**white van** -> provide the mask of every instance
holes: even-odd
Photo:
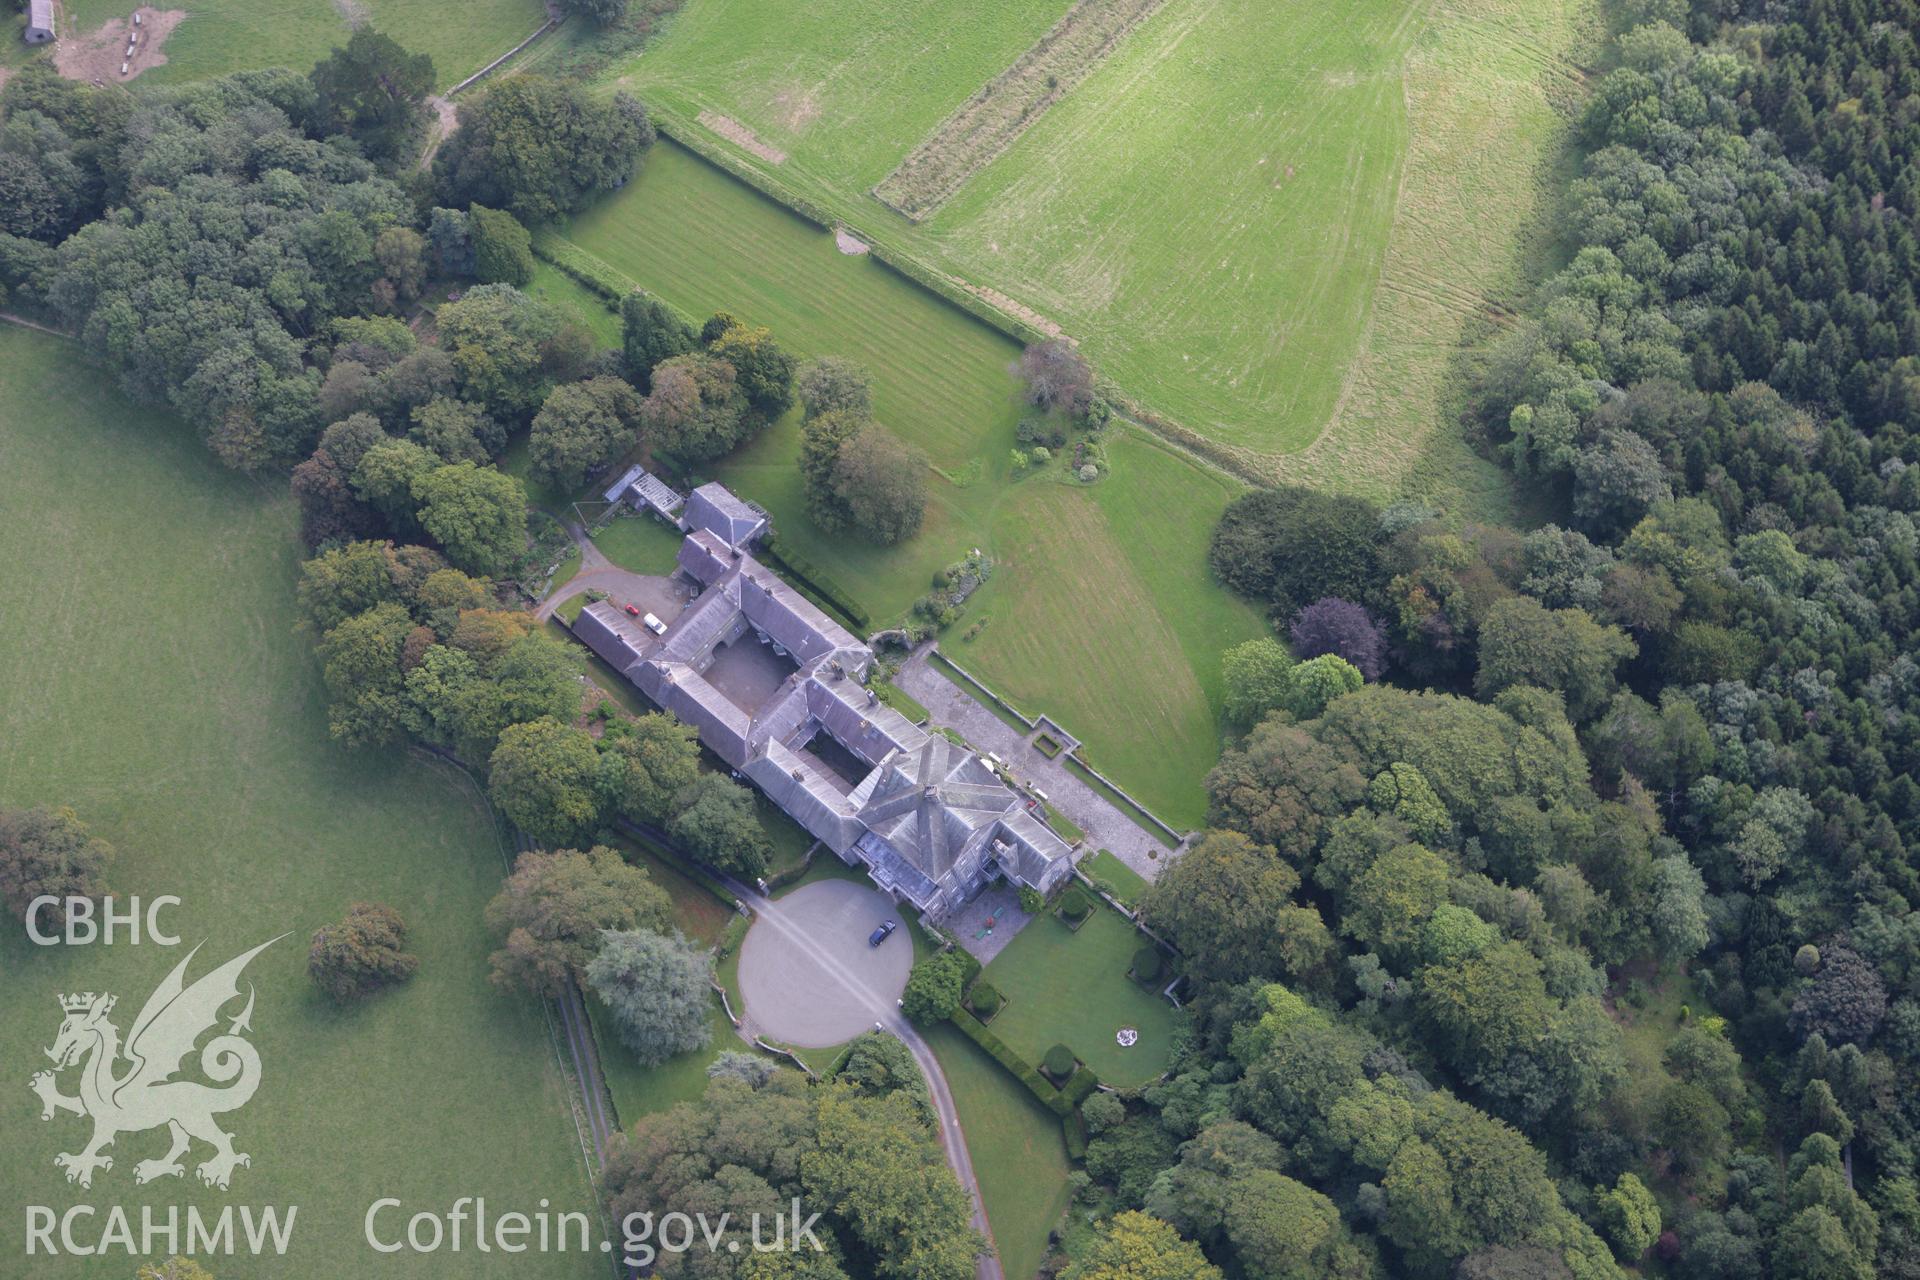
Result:
[[[667,627],[658,617],[651,612],[647,612],[643,618],[643,623],[655,636],[664,635]]]

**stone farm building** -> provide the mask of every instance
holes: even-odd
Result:
[[[55,38],[55,20],[53,0],[30,0],[28,7],[28,17],[24,34],[25,43],[38,44],[49,42]]]
[[[748,553],[767,527],[766,516],[718,484],[707,484],[686,497],[678,523],[687,533],[678,554],[679,571],[701,591],[663,635],[657,637],[610,600],[588,605],[573,624],[574,634],[661,707],[697,729],[701,741],[849,865],[864,865],[877,885],[937,924],[1001,875],[1015,884],[1048,893],[1071,873],[1072,851],[978,755],[938,734],[927,733],[884,703],[864,684],[874,664],[873,652]],[[658,512],[666,502],[652,477],[630,473],[608,494]]]

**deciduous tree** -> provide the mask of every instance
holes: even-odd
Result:
[[[674,812],[668,823],[668,832],[697,858],[724,872],[752,880],[764,873],[772,847],[760,822],[752,792],[721,773],[703,773],[674,795]]]
[[[535,478],[542,484],[568,492],[577,489],[588,477],[612,464],[634,446],[640,417],[641,399],[625,381],[607,375],[554,388],[533,421],[528,448]]]
[[[506,884],[486,908],[486,924],[503,946],[491,956],[493,981],[544,995],[557,994],[568,980],[582,976],[601,948],[605,931],[647,930],[658,935],[672,928],[673,904],[665,891],[654,885],[644,869],[628,864],[615,849],[597,845],[586,852],[571,849],[521,853]]]
[[[598,774],[598,755],[592,739],[584,732],[551,716],[510,726],[503,731],[490,760],[489,795],[506,817],[539,842],[549,845],[565,844],[591,835],[599,826],[600,816],[595,784]]]
[[[105,874],[115,855],[110,843],[92,834],[70,806],[40,806],[26,809],[0,809],[0,899],[13,921],[24,920],[35,898],[50,897],[60,901],[41,905],[34,915],[43,927],[63,925],[67,918],[65,903],[69,898],[96,898],[105,892]]]
[[[406,951],[407,929],[400,915],[388,906],[362,902],[351,905],[343,921],[321,927],[311,938],[307,970],[318,988],[336,1002],[343,1004],[368,996],[381,988],[409,981],[419,968],[419,958]]]

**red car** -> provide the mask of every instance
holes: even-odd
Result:
[[[634,617],[640,617],[641,611],[636,605],[630,604],[626,604],[624,608],[627,614]]]

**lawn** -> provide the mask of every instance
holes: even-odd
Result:
[[[657,576],[670,576],[675,572],[678,551],[685,537],[680,532],[649,516],[622,516],[592,537],[596,547],[615,565],[636,573]]]
[[[943,1023],[924,1033],[941,1065],[954,1098],[1005,1274],[1011,1280],[1026,1280],[1036,1274],[1047,1251],[1047,1238],[1069,1201],[1068,1164],[1059,1119],[979,1047],[949,1024]]]
[[[363,1213],[383,1195],[423,1208],[482,1194],[494,1203],[592,1212],[593,1200],[559,1062],[541,1008],[489,983],[481,912],[505,873],[492,816],[464,776],[401,752],[352,755],[329,740],[311,641],[294,631],[295,512],[283,486],[253,483],[223,471],[177,422],[126,402],[68,344],[7,326],[0,335],[0,673],[0,804],[72,803],[120,852],[109,879],[117,894],[182,898],[169,920],[188,945],[205,942],[194,974],[284,932],[246,974],[257,993],[252,1035],[267,1069],[259,1095],[225,1121],[252,1159],[225,1195],[187,1181],[133,1187],[133,1161],[161,1153],[163,1135],[125,1136],[91,1192],[66,1185],[51,1158],[81,1141],[81,1121],[40,1122],[38,1105],[23,1086],[0,1091],[0,1147],[19,1155],[0,1172],[0,1203],[50,1205],[154,1205],[300,1205],[289,1257],[269,1268],[240,1258],[218,1268],[223,1278],[364,1272]],[[183,952],[157,947],[32,948],[15,928],[0,933],[0,1059],[25,1077],[57,1029],[59,992],[113,991],[122,1030]],[[405,916],[422,969],[408,986],[342,1012],[320,999],[304,975],[306,938],[359,899],[389,903]],[[605,1274],[599,1256],[468,1256],[462,1274],[580,1279]],[[444,1260],[406,1252],[381,1261],[383,1276],[444,1276]],[[98,1260],[36,1260],[36,1277],[105,1275]]]
[[[1111,443],[1112,476],[1091,488],[1026,481],[1015,488],[997,518],[992,545],[1001,567],[970,607],[970,617],[990,616],[993,622],[971,642],[946,642],[957,660],[1029,716],[1044,713],[1082,740],[1084,755],[1178,830],[1204,824],[1207,803],[1201,781],[1220,755],[1220,654],[1231,645],[1266,633],[1257,611],[1218,588],[1204,559],[1211,528],[1236,490],[1229,482],[1189,465],[1143,433],[1124,431]]]
[[[768,799],[756,786],[752,791],[760,821],[773,847],[767,871],[769,876],[798,867],[816,842],[815,838]],[[838,862],[830,853],[827,860]]]
[[[564,310],[577,319],[591,332],[601,347],[616,349],[622,346],[623,326],[617,313],[607,307],[603,299],[544,259],[535,258],[533,278],[523,291]]]
[[[706,1048],[681,1054],[656,1067],[644,1067],[619,1040],[610,1012],[597,996],[587,996],[586,1003],[600,1053],[602,1068],[622,1129],[630,1129],[639,1118],[668,1110],[678,1103],[698,1100],[706,1092],[708,1067],[725,1050],[749,1051],[749,1046],[741,1040],[727,1017],[717,992],[711,997],[708,1023],[713,1037]]]
[[[710,109],[749,125],[762,141],[789,154],[781,176],[810,182],[820,195],[842,190],[863,193],[881,181],[950,112],[1012,62],[1066,11],[1070,0],[996,0],[960,5],[931,0],[836,0],[800,6],[779,0],[695,0],[672,19],[659,39],[625,67],[619,83],[642,94],[644,99],[690,119]]]
[[[1136,908],[1149,885],[1144,878],[1107,849],[1100,849],[1080,862],[1080,870],[1090,879],[1103,885],[1119,901],[1130,908]]]
[[[453,21],[445,8],[426,0],[182,0],[176,6],[188,14],[159,49],[166,62],[141,74],[140,81],[169,82],[199,79],[280,64],[304,73],[351,35],[347,12],[358,9],[375,28],[412,50],[433,57],[437,85],[444,90],[516,46],[546,19],[540,0],[463,0]],[[91,32],[110,21],[123,22],[136,6],[133,0],[66,0],[62,17],[79,33]]]
[[[949,638],[959,659],[1030,712],[1045,711],[1086,742],[1091,758],[1176,826],[1201,823],[1206,806],[1201,780],[1219,754],[1219,652],[1262,631],[1258,614],[1214,585],[1204,560],[1211,527],[1238,487],[1131,427],[1111,430],[1112,476],[1091,488],[1068,482],[1059,468],[1015,481],[1006,464],[1020,410],[1009,366],[1019,351],[1009,339],[868,258],[842,255],[828,235],[679,147],[662,142],[628,187],[571,224],[570,238],[694,318],[722,309],[771,328],[778,341],[802,355],[842,353],[871,371],[878,419],[925,451],[936,469],[925,528],[902,546],[882,548],[818,530],[806,515],[798,469],[799,423],[791,413],[718,467],[718,478],[772,512],[781,539],[855,595],[879,623],[898,616],[927,589],[933,572],[977,546],[989,550],[1001,566],[953,633],[988,614],[994,623],[969,644]],[[517,441],[507,464],[523,461]]]
[[[1147,941],[1120,915],[1101,904],[1076,933],[1052,915],[1030,922],[984,970],[984,976],[1008,998],[991,1029],[1010,1047],[1036,1065],[1053,1043],[1063,1042],[1105,1082],[1121,1088],[1154,1080],[1168,1065],[1176,1013],[1170,1002],[1127,977],[1134,952]],[[1130,1026],[1140,1032],[1137,1045],[1123,1048],[1114,1039],[1119,1029]]]
[[[1566,134],[1562,106],[1577,90],[1598,16],[1593,0],[1363,0],[1331,6],[1304,0],[1168,0],[923,224],[913,225],[877,200],[871,190],[969,96],[1010,65],[1068,6],[1004,0],[986,22],[969,7],[835,0],[798,8],[771,0],[697,0],[614,81],[863,235],[1063,327],[1133,402],[1234,449],[1249,468],[1381,495],[1415,484],[1477,509],[1501,501],[1445,414],[1457,350],[1520,284],[1523,230],[1551,187],[1543,168]]]

